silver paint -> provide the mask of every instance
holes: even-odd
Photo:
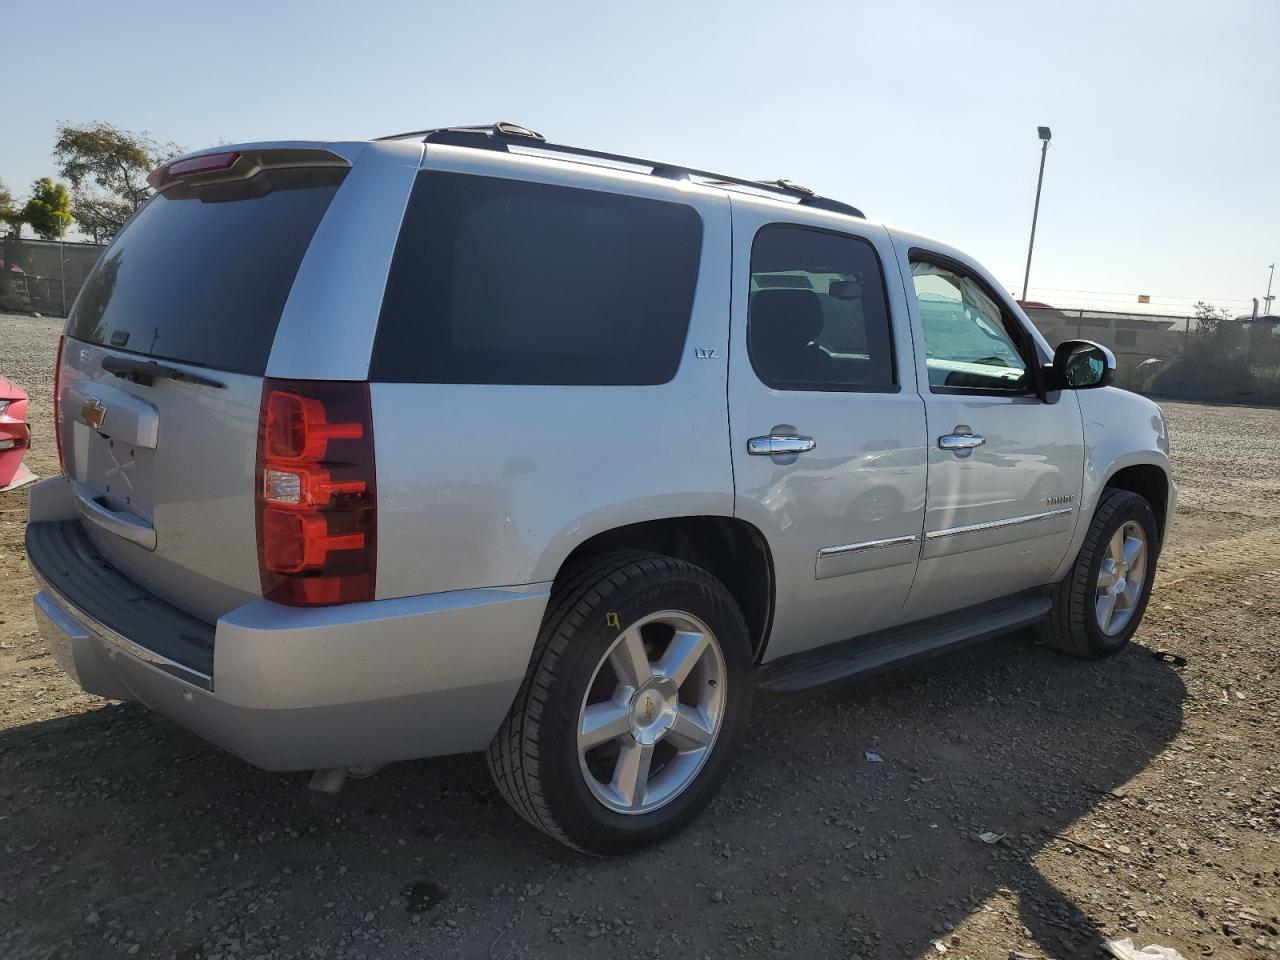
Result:
[[[1107,479],[1126,466],[1152,463],[1169,475],[1167,432],[1158,406],[1114,388],[1027,397],[935,396],[929,388],[907,251],[917,244],[958,259],[990,283],[1048,361],[1049,347],[989,274],[959,251],[900,230],[786,201],[587,164],[405,142],[322,144],[353,162],[303,260],[267,364],[268,375],[304,379],[366,380],[383,289],[412,183],[421,168],[583,187],[690,203],[704,221],[702,261],[683,361],[671,383],[650,388],[371,384],[379,500],[377,601],[326,608],[288,609],[259,597],[253,493],[261,378],[225,373],[222,391],[166,379],[146,388],[103,374],[100,361],[112,351],[68,341],[61,410],[69,477],[36,484],[29,498],[32,519],[66,519],[98,496],[155,528],[154,553],[94,523],[89,534],[105,558],[154,594],[216,625],[214,668],[217,695],[176,677],[46,591],[38,604],[40,631],[62,665],[91,693],[143,702],[251,761],[270,768],[332,767],[483,748],[519,688],[553,580],[568,554],[593,536],[633,523],[686,516],[734,517],[758,529],[770,548],[776,591],[769,659],[1054,581],[1070,568]],[[745,331],[751,243],[758,228],[771,223],[803,224],[862,237],[873,245],[884,268],[900,390],[894,393],[792,392],[764,387],[750,366]],[[73,398],[107,408],[99,431],[80,420]],[[1166,530],[1177,499],[1171,485]]]
[[[736,515],[760,529],[770,545],[776,582],[776,607],[766,660],[897,623],[915,572],[919,546],[908,538],[922,535],[926,479],[924,403],[917,393],[905,294],[896,272],[893,244],[883,227],[842,215],[735,193],[732,198],[734,243],[729,388]],[[803,224],[860,237],[873,246],[885,270],[890,320],[896,347],[898,393],[775,390],[762,384],[752,368],[747,349],[746,326],[752,243],[758,230],[771,223]],[[749,455],[746,439],[773,434],[813,437],[817,449],[784,459]],[[892,539],[895,545],[814,559],[824,547]]]
[[[931,437],[974,435],[986,438],[982,446],[944,450],[941,444],[928,444],[928,495],[924,541],[911,593],[900,616],[912,621],[1047,583],[1066,553],[1075,524],[1074,511],[1055,512],[1034,522],[1018,522],[1043,512],[1046,499],[1080,492],[1084,455],[1080,410],[1074,390],[1055,393],[1045,402],[1033,395],[998,395],[935,393],[930,389],[924,350],[915,350],[914,361]],[[958,250],[897,229],[892,233],[903,286],[911,291],[910,250],[917,247],[948,256],[982,279],[1034,342],[1043,363],[1052,357],[1046,344],[996,282],[980,265]],[[925,342],[915,295],[908,297],[915,344]]]

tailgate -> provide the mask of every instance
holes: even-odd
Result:
[[[212,174],[166,183],[121,232],[87,281],[69,319],[60,372],[59,411],[65,472],[72,479],[84,529],[105,559],[152,593],[207,622],[260,595],[255,522],[255,464],[263,377],[284,307],[306,249],[345,175],[346,163],[331,153],[295,150],[224,154],[236,158]]]

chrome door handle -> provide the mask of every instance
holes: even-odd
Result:
[[[803,453],[813,450],[816,446],[816,442],[812,437],[795,435],[769,435],[749,439],[747,446],[748,454],[754,456],[766,456],[791,455]]]
[[[984,437],[973,433],[954,433],[938,437],[938,445],[940,449],[952,451],[972,449],[983,445],[987,442]]]
[[[74,490],[76,506],[83,518],[149,551],[155,551],[157,544],[157,534],[153,526],[140,517],[130,512],[118,512],[101,503],[96,491],[84,484],[77,482]]]

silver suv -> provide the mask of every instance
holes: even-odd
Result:
[[[787,181],[760,182],[549,143],[524,128],[502,125],[417,132],[373,142],[263,142],[187,155],[152,174],[156,195],[114,240],[75,304],[59,351],[56,417],[63,474],[32,489],[27,540],[41,630],[58,662],[90,693],[145,704],[254,764],[272,770],[314,770],[321,785],[389,761],[484,750],[499,791],[525,820],[565,843],[594,853],[621,854],[661,839],[693,819],[722,783],[746,729],[753,688],[797,692],[1036,623],[1054,646],[1092,658],[1116,653],[1139,626],[1174,505],[1165,422],[1154,403],[1111,387],[1113,356],[1085,340],[1050,349],[996,280],[959,250],[882,224]]]

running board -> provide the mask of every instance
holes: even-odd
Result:
[[[1050,598],[1041,591],[1022,594],[795,654],[762,665],[757,672],[757,686],[773,692],[791,692],[880,671],[1023,628],[1040,620],[1050,611]]]

